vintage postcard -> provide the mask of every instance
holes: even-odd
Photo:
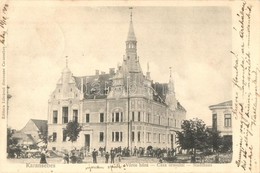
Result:
[[[260,67],[259,38],[260,24],[260,5],[259,1],[116,1],[14,1],[2,0],[0,6],[1,86],[1,153],[0,172],[222,172],[247,172],[256,173],[260,171],[259,161]]]

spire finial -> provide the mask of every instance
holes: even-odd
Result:
[[[68,68],[68,56],[66,56],[66,68]]]
[[[132,21],[132,11],[133,7],[129,7],[130,11],[131,9],[130,18],[131,23]]]
[[[149,62],[147,62],[147,72],[149,72]]]
[[[169,67],[170,71],[170,78],[172,78],[172,67]]]

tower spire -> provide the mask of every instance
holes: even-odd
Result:
[[[127,39],[127,41],[136,41],[136,39],[133,26],[132,15],[132,9],[134,8],[130,7],[128,8],[131,10],[130,15],[130,22],[128,34]]]
[[[132,11],[133,7],[129,7],[130,11],[131,9],[130,18],[130,22],[132,22]]]

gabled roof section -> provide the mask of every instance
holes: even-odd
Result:
[[[34,123],[37,127],[40,131],[42,129],[43,130],[47,130],[47,120],[32,119],[31,118],[32,123],[33,121]]]
[[[87,99],[103,99],[107,97],[106,93],[106,89],[110,88],[112,85],[112,79],[114,75],[109,73],[107,74],[103,74],[87,76],[80,76],[82,77],[73,76],[75,80],[77,88],[78,88],[80,91],[82,86],[83,88],[84,98]],[[83,85],[82,83],[83,81]]]

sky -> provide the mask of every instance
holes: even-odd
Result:
[[[8,59],[7,63],[8,67],[7,76],[11,95],[8,122],[9,126],[19,130],[31,119],[47,119],[48,101],[50,95],[54,90],[57,82],[65,65],[65,57],[68,56],[69,66],[74,76],[93,75],[96,69],[106,72],[111,68],[116,68],[118,64],[122,63],[125,52],[125,43],[129,27],[130,13],[128,7],[83,7],[77,6],[43,7],[17,6],[10,6],[8,23],[7,54]],[[137,51],[143,72],[146,72],[147,62],[149,62],[151,77],[154,81],[166,83],[169,81],[169,67],[172,67],[177,100],[187,109],[187,119],[198,117],[203,120],[207,125],[211,125],[211,111],[207,108],[211,105],[226,101],[231,100],[231,73],[232,59],[230,51],[232,47],[231,26],[231,12],[229,8],[223,7],[133,7],[133,22],[137,43]]]

